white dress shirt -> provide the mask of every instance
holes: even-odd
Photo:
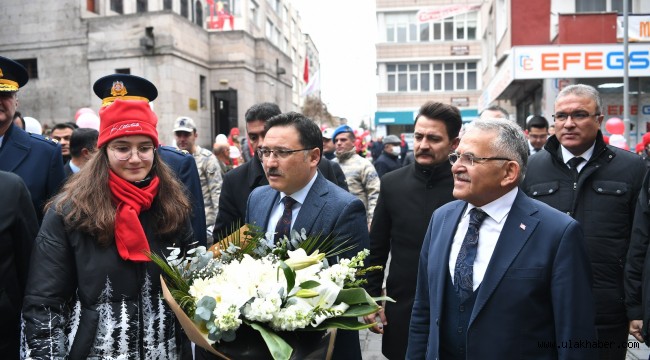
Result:
[[[305,200],[307,195],[316,179],[318,172],[315,173],[315,174],[306,186],[292,194],[285,194],[284,192],[280,192],[280,196],[279,201],[274,204],[267,226],[266,231],[268,233],[275,233],[275,228],[284,211],[284,204],[281,200],[286,196],[291,196],[296,202],[292,210],[292,216],[291,227],[292,229],[301,207]]]
[[[473,290],[475,291],[482,281],[502,230],[518,191],[518,187],[516,187],[501,197],[479,208],[488,215],[480,226],[477,254],[473,267]],[[455,265],[461,246],[469,226],[469,211],[476,206],[468,203],[467,207],[459,222],[451,247],[449,259],[449,270],[453,281]]]
[[[571,153],[568,149],[561,145],[561,149],[562,157],[566,166],[569,167],[568,162],[570,160],[574,157],[579,156],[585,159],[577,167],[578,172],[580,172],[591,158],[593,154],[595,146],[595,141],[590,148],[580,155],[575,155]]]

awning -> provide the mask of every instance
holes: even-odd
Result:
[[[413,125],[416,115],[417,117],[418,110],[412,111],[377,111],[375,114],[375,125]],[[478,109],[460,109],[463,123],[472,121],[478,117]]]

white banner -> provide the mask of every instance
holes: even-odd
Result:
[[[589,45],[559,45],[537,46],[521,46],[513,47],[514,73],[514,79],[583,78],[610,77],[622,77],[624,70],[624,53],[622,44],[591,44]],[[629,45],[629,77],[647,77],[650,72],[650,43],[637,43]]]
[[[466,13],[480,10],[481,4],[465,4],[463,5],[453,5],[433,7],[424,9],[418,11],[417,16],[418,21],[422,23],[424,22],[435,21],[454,16]]]
[[[650,15],[628,15],[628,42],[650,42]],[[617,21],[617,41],[622,42],[624,41],[624,16],[618,16]]]

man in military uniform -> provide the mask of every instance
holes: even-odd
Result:
[[[177,147],[192,154],[196,163],[201,184],[204,205],[205,209],[207,236],[209,242],[212,238],[212,230],[216,220],[221,189],[223,180],[218,160],[210,150],[200,147],[196,142],[198,136],[195,121],[188,117],[178,117],[175,122],[173,130],[175,137]]]
[[[206,245],[206,227],[204,207],[199,178],[196,164],[192,157],[173,147],[160,145],[157,150],[157,154],[175,173],[179,181],[183,183],[188,191],[188,196],[192,205],[191,223],[194,231],[194,237],[199,245]],[[117,98],[124,100],[140,100],[153,101],[158,95],[157,89],[150,81],[137,76],[126,74],[115,74],[102,77],[95,82],[93,90],[102,101],[102,107],[110,104]]]
[[[13,123],[14,115],[18,106],[17,91],[28,82],[28,74],[24,67],[11,59],[0,57],[0,170],[12,172],[20,176],[28,188],[40,222],[43,216],[43,207],[46,201],[57,192],[64,179],[63,163],[61,149],[56,143],[39,135],[27,133]]]
[[[367,214],[368,226],[370,226],[378,199],[380,188],[380,180],[376,170],[370,161],[358,155],[355,149],[355,136],[352,128],[347,125],[341,125],[332,133],[332,139],[336,148],[336,157],[335,161],[339,163],[344,172],[349,191],[363,202],[366,208]]]

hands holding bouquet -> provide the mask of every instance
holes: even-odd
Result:
[[[375,325],[361,323],[356,318],[377,312],[380,308],[376,301],[393,300],[387,297],[371,298],[360,285],[365,281],[360,277],[368,271],[378,270],[382,267],[364,268],[363,260],[370,254],[366,248],[350,259],[339,259],[337,264],[330,265],[326,258],[332,258],[350,249],[335,245],[330,237],[323,239],[318,236],[307,236],[304,230],[300,233],[292,230],[291,239],[285,238],[274,244],[273,236],[244,226],[237,232],[223,240],[208,250],[204,247],[198,247],[189,251],[185,257],[180,257],[180,250],[173,251],[170,257],[163,259],[154,254],[149,255],[164,271],[172,300],[180,305],[183,314],[176,313],[188,333],[198,331],[211,347],[212,352],[223,357],[228,357],[218,351],[219,344],[236,340],[239,328],[247,325],[260,333],[274,359],[290,359],[293,349],[278,333],[289,331],[315,331],[331,329],[361,330]],[[179,315],[185,315],[188,319],[184,321]]]

